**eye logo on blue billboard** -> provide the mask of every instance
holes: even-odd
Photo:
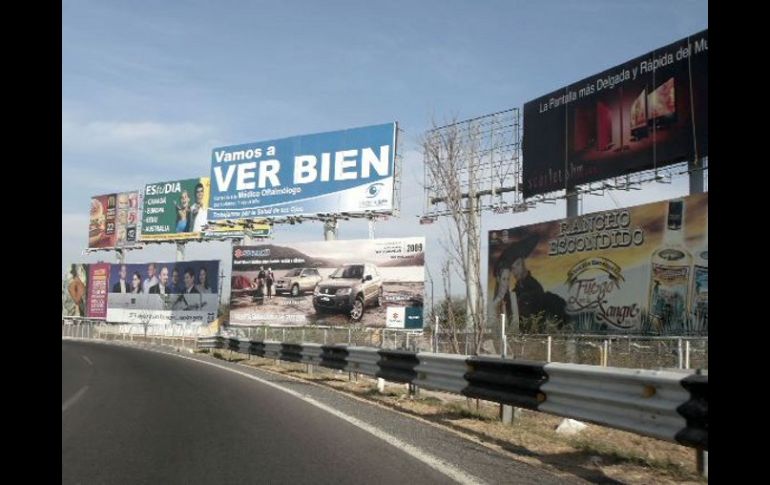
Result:
[[[380,183],[375,183],[371,185],[370,185],[367,190],[367,197],[370,198],[376,197],[381,191],[384,184]]]

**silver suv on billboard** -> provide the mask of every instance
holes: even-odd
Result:
[[[317,285],[322,279],[317,269],[311,268],[296,268],[287,271],[283,276],[277,278],[275,289],[276,294],[285,292],[289,292],[293,296],[298,296],[304,292],[313,291]]]
[[[352,321],[360,321],[367,306],[381,306],[383,292],[382,279],[376,266],[368,263],[360,263],[358,264],[346,264],[339,267],[326,279],[322,280],[315,288],[313,299],[313,305],[317,314],[326,311],[342,311],[349,312]]]

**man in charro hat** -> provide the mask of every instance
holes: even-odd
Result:
[[[501,254],[494,268],[497,284],[496,292],[493,304],[495,309],[502,301],[503,305],[502,311],[509,317],[513,316],[512,300],[510,294],[510,278],[514,277],[516,282],[513,291],[515,291],[519,317],[529,317],[544,311],[546,317],[557,318],[565,324],[566,316],[564,310],[565,304],[564,300],[554,294],[545,292],[542,286],[532,275],[526,265],[525,260],[537,245],[539,238],[536,234],[532,234],[522,239],[510,244]]]

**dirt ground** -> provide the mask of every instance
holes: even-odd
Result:
[[[473,440],[511,454],[513,459],[548,468],[558,473],[568,473],[592,482],[642,484],[707,483],[706,479],[699,476],[695,466],[696,453],[694,449],[622,431],[591,424],[576,436],[570,437],[558,434],[554,430],[564,418],[522,409],[512,426],[503,425],[499,419],[499,405],[448,393],[420,390],[416,396],[410,396],[405,385],[388,383],[382,395],[377,391],[376,380],[368,377],[316,367],[312,375],[306,373],[306,365],[282,362],[278,365],[272,360],[220,351],[214,351],[222,358],[238,360],[243,364],[309,381],[338,390],[359,398],[398,410],[447,428]]]

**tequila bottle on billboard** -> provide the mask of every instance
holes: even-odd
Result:
[[[708,223],[707,221],[705,239],[703,245],[694,251],[694,257],[692,277],[691,300],[690,308],[693,327],[696,331],[708,331]]]
[[[652,326],[652,330],[661,333],[666,333],[686,330],[689,313],[689,301],[690,281],[692,265],[692,256],[684,245],[684,201],[680,199],[669,202],[668,207],[667,222],[662,245],[651,254],[651,278],[649,288],[649,304],[648,313]]]

